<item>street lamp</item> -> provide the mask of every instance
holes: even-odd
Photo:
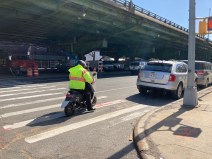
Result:
[[[198,104],[197,95],[197,88],[196,88],[194,83],[195,75],[195,0],[189,0],[189,33],[188,58],[188,74],[187,87],[185,90],[183,102],[183,106],[194,107]]]

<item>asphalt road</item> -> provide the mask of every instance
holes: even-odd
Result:
[[[60,105],[64,98],[67,90],[68,81],[63,78],[28,80],[0,80],[0,158],[5,159],[82,159],[103,159],[107,158],[112,159],[138,159],[137,154],[132,139],[133,128],[140,116],[155,108],[169,103],[174,101],[167,96],[157,92],[157,93],[145,95],[140,95],[136,88],[136,76],[126,76],[124,77],[118,77],[102,78],[97,81],[96,90],[98,100],[95,112],[80,111],[76,111],[75,115],[69,118],[65,117],[62,109],[60,109]]]

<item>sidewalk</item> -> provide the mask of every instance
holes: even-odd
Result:
[[[212,86],[199,92],[198,93],[198,106],[192,109],[190,108],[182,107],[183,99],[177,101],[164,106],[158,109],[148,113],[141,117],[134,130],[134,141],[139,153],[140,157],[144,159],[212,159]]]

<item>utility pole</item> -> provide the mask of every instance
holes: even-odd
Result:
[[[198,104],[197,95],[197,89],[194,84],[195,74],[195,4],[195,0],[189,0],[189,35],[188,52],[188,74],[187,87],[185,90],[183,102],[183,106],[194,107]]]
[[[209,8],[209,18],[211,14],[211,8]],[[209,41],[209,37],[210,37],[208,33],[208,39]]]

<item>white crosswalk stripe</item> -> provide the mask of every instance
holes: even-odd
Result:
[[[64,99],[66,97],[62,96],[61,97],[57,97],[48,99],[36,100],[37,101],[24,102],[15,104],[11,104],[5,105],[1,107],[0,108],[0,109],[4,109],[14,107],[18,107],[22,106],[35,104],[47,102],[58,100]]]
[[[8,87],[2,88],[0,88],[0,110],[5,113],[0,114],[0,119],[5,122],[1,126],[3,130],[12,131],[19,129],[26,129],[29,125],[28,129],[35,129],[31,126],[37,124],[55,120],[56,119],[63,118],[65,115],[63,111],[60,107],[61,103],[65,98],[66,91],[61,91],[68,89],[64,88],[60,85],[53,85],[50,83],[46,84],[34,84],[22,82],[8,83]],[[87,120],[62,126],[62,127],[52,129],[52,125],[48,127],[49,131],[44,126],[42,129],[43,134],[38,131],[34,136],[25,137],[25,141],[28,143],[33,143],[59,135],[69,131],[73,130],[93,124],[120,116],[121,118],[117,122],[121,123],[122,122],[133,119],[139,116],[140,113],[134,111],[140,110],[148,106],[144,105],[135,105],[128,108],[122,109],[116,109],[117,111],[97,116]],[[106,99],[101,101],[96,104],[95,108],[100,109],[104,108],[108,106],[114,106],[118,105],[122,103],[126,103],[128,101],[121,99],[107,100],[108,96],[97,96],[98,100],[102,99]],[[117,90],[117,89],[110,89],[96,92],[97,94],[100,93],[108,92]],[[135,86],[129,86],[125,87],[118,88],[118,90],[133,87]],[[51,113],[53,109],[58,109],[59,111],[55,113]],[[4,82],[5,86],[7,85],[7,82]],[[126,118],[122,117],[121,116],[126,116]],[[24,85],[18,85],[19,83]],[[23,101],[26,99],[29,101]],[[30,117],[31,113],[33,116]],[[10,85],[14,87],[9,87]],[[23,116],[23,118],[20,117]]]
[[[143,109],[144,107],[144,105],[138,105],[120,110],[110,113],[109,113],[102,115],[83,121],[68,125],[53,129],[36,135],[25,138],[25,141],[28,143],[33,143],[50,138],[64,133],[69,131],[77,129],[83,127],[99,122],[116,117],[127,113],[133,112],[137,110]]]
[[[0,107],[0,109],[4,109],[14,107],[18,107],[22,106],[35,104],[47,102],[58,100],[65,99],[65,96],[60,96],[62,97],[57,97],[48,99],[38,100],[29,102],[25,102],[13,104],[5,105]],[[105,96],[96,97],[99,99],[103,99],[108,97],[106,96]]]
[[[14,123],[11,125],[6,125],[2,127],[6,130],[8,130],[20,128],[24,126],[27,126],[29,124],[34,125],[32,124],[37,124],[43,122],[44,122],[55,119],[62,117],[64,117],[64,113],[61,112],[61,113],[54,114],[49,116],[44,116],[39,118],[33,119],[28,120],[16,123]]]
[[[53,105],[43,107],[39,107],[31,109],[30,109],[19,111],[7,113],[0,115],[0,118],[4,118],[12,116],[15,116],[23,114],[30,113],[38,111],[47,110],[47,109],[56,108],[60,106],[57,104]]]
[[[39,111],[50,109],[55,108],[59,108],[60,106],[60,104],[54,104],[56,105],[44,106],[31,109],[24,110],[13,112],[2,114],[1,113],[0,118],[4,118],[12,116],[15,116],[28,113]],[[112,106],[114,103],[111,103]],[[103,99],[105,97],[104,95]],[[116,102],[115,103],[116,105]]]
[[[25,126],[30,123],[36,124],[41,122],[45,122],[46,121],[51,120],[65,116],[64,115],[64,113],[60,113],[58,114],[51,115],[49,116],[45,116],[38,119],[32,119],[25,121],[20,122],[12,124],[13,125],[7,125],[3,126],[3,128],[9,130],[19,128]],[[0,115],[0,118],[3,118],[11,116],[15,116],[17,115],[29,113],[37,111],[45,110],[53,108],[57,108],[58,107],[59,109],[59,104],[55,105],[49,106],[46,106],[38,108],[31,109],[20,111],[8,113]],[[117,104],[117,101],[119,102],[120,104],[120,100],[119,100],[112,102],[108,103],[107,106]],[[97,99],[103,99],[108,97],[106,96],[99,96],[101,97],[97,97]],[[124,102],[123,100],[122,102]]]
[[[33,84],[31,85],[24,85],[11,87],[3,88],[0,87],[0,91],[5,90],[17,89],[26,88],[31,88],[41,86],[47,86],[43,84]],[[1,85],[0,84],[0,86],[1,86]]]
[[[48,86],[50,87],[46,87],[44,88],[48,88],[44,90],[40,90],[36,89],[37,91],[34,90],[33,92],[32,88],[29,92],[25,91],[27,92],[20,92],[24,90],[21,90],[17,93],[8,94],[0,95],[0,97],[4,97],[18,95],[23,95],[27,94],[38,93],[48,91],[48,89],[51,91],[52,90],[54,89],[50,89],[49,88],[53,88],[56,86]],[[67,88],[63,88],[61,89],[65,89]],[[42,87],[39,88],[39,89],[41,89]]]
[[[26,99],[39,97],[50,96],[55,95],[64,94],[64,92],[61,92],[57,93],[52,93],[42,94],[29,96],[17,97],[13,98],[1,99],[0,102],[11,101],[22,99]],[[58,91],[60,88],[57,89]],[[61,89],[65,89],[63,88],[61,88]]]
[[[27,88],[23,87],[23,89],[16,89],[1,91],[1,88],[0,90],[0,94],[3,93],[17,92],[24,91],[30,91],[35,90],[39,88],[39,89],[43,88],[41,89],[48,88],[52,88],[57,86],[36,86],[38,85],[34,86],[36,88],[31,87],[30,89],[29,87]]]

